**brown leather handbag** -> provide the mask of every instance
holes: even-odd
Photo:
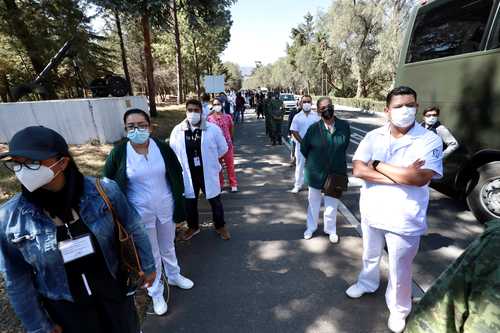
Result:
[[[348,177],[345,175],[341,175],[333,173],[327,176],[325,183],[323,187],[323,193],[328,196],[336,198],[340,198],[342,196],[343,192],[347,190],[348,186]]]
[[[322,190],[325,195],[330,196],[335,198],[339,198],[342,196],[343,192],[347,190],[348,186],[348,179],[347,175],[334,173],[329,172],[331,165],[330,159],[328,159],[327,166],[326,171],[327,169],[328,174],[324,184]],[[326,151],[328,151],[328,146],[324,132],[323,124],[319,123],[320,127],[321,134]]]
[[[110,200],[103,188],[99,178],[96,178],[96,187],[100,195],[110,210],[115,227],[118,244],[120,264],[120,275],[125,279],[127,295],[131,295],[135,293],[136,289],[142,286],[145,274],[142,269],[139,256],[132,236],[130,236],[120,221]]]

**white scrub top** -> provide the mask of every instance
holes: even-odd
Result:
[[[141,216],[146,228],[151,228],[155,227],[157,218],[162,223],[172,222],[173,214],[172,207],[169,203],[173,200],[171,189],[166,179],[166,172],[165,163],[160,151],[154,140],[149,140],[149,150],[147,156],[136,153],[129,141],[127,144],[127,165],[126,169],[128,181],[127,192],[128,199]]]
[[[429,199],[429,192],[428,183],[422,187],[396,184],[386,185],[365,181],[360,193],[360,211],[363,223],[366,223],[372,227],[390,231],[401,235],[416,236],[424,234],[427,230],[426,215]],[[368,133],[359,145],[352,160],[359,160],[366,163],[371,160],[377,160],[396,166],[407,167],[418,159],[425,160],[425,165],[421,168],[433,170],[436,174],[433,178],[441,178],[443,174],[442,159],[442,139],[432,132],[425,129],[420,125],[415,123],[414,127],[402,137],[397,139],[390,134],[389,124]]]
[[[300,137],[303,139],[306,134],[309,127],[320,120],[320,118],[316,112],[312,111],[310,111],[308,116],[304,111],[300,112],[294,116],[290,129],[291,131],[295,131],[299,133]]]

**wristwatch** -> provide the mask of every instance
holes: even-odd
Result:
[[[372,168],[375,170],[377,170],[377,167],[380,162],[380,160],[374,160],[372,163]]]

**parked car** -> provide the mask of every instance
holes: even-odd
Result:
[[[289,93],[280,93],[279,98],[283,103],[283,108],[284,106],[285,113],[289,113],[293,110],[296,110],[297,108],[297,102],[293,94]]]

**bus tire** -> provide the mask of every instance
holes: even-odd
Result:
[[[485,164],[477,170],[479,174],[479,178],[473,189],[469,193],[466,198],[468,206],[478,221],[484,223],[491,220],[500,218],[500,161],[496,161]]]

